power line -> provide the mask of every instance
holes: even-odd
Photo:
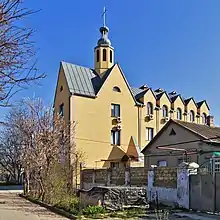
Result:
[[[173,143],[160,145],[156,146],[155,148],[172,146],[184,144],[195,143],[195,142],[208,141],[215,139],[220,138],[220,136],[212,136],[214,137],[198,139],[187,141]],[[175,157],[179,156],[183,156],[185,154],[181,152],[182,153],[173,153],[173,150],[162,154],[156,154],[158,153],[153,154],[143,155],[144,156],[133,157],[128,155],[131,159],[148,158],[152,157],[169,156],[175,156]],[[195,151],[192,151],[192,149],[185,149],[185,153],[190,152],[190,155],[196,154],[200,154],[201,152],[206,153],[206,152],[201,150],[195,149]],[[75,138],[81,140],[96,142],[99,143],[106,143],[112,145],[111,142],[103,141],[99,141],[90,139],[82,138]],[[122,158],[115,158],[110,160],[106,159],[105,161],[105,159],[95,162],[113,161],[121,161]],[[128,147],[128,145],[122,144],[118,147],[121,147],[122,149],[126,154],[126,151],[120,146],[124,146]],[[214,142],[210,142],[211,144]],[[209,152],[211,151],[207,151],[207,153]]]
[[[212,136],[214,137],[206,138],[198,139],[186,141],[173,143],[160,145],[156,146],[156,148],[161,147],[165,147],[178,145],[191,143],[203,141],[206,141],[220,138],[220,136]],[[90,139],[84,138],[74,138],[80,140],[95,142],[98,143],[106,143],[112,145],[114,145],[110,142],[106,141],[102,141]],[[122,146],[124,146],[128,147],[128,145],[126,144],[121,144],[119,145],[115,145],[120,147]],[[209,142],[212,143],[214,142]]]

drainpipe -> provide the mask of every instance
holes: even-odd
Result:
[[[141,115],[142,111],[141,107],[138,107],[138,146],[141,147]]]
[[[159,122],[160,124],[159,119],[159,112],[160,108],[158,107],[155,108],[156,112],[156,133],[158,133],[159,129]]]

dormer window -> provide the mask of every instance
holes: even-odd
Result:
[[[182,120],[182,112],[180,108],[177,108],[176,114],[177,118],[177,120]]]
[[[116,86],[114,88],[113,86],[113,91],[117,92],[121,92],[120,88]]]
[[[207,124],[207,116],[204,112],[202,115],[202,124]]]
[[[63,86],[60,87],[60,92],[64,91],[63,90]]]
[[[147,115],[149,115],[153,114],[153,104],[150,102],[148,102],[147,105]]]
[[[168,117],[168,107],[165,105],[163,105],[162,110],[163,118],[164,118]]]
[[[190,118],[190,122],[194,122],[195,120],[195,115],[194,111],[191,110],[189,114]]]

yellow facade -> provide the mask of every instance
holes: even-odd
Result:
[[[171,97],[164,91],[156,92],[147,87],[134,90],[130,87],[119,65],[114,63],[114,50],[105,34],[109,32],[105,26],[101,31],[102,36],[94,50],[94,69],[88,74],[95,74],[91,78],[91,82],[88,83],[85,75],[76,77],[70,74],[75,74],[77,68],[77,74],[84,74],[90,70],[83,67],[70,66],[64,67],[62,63],[59,72],[54,103],[55,112],[60,113],[63,104],[64,110],[63,115],[67,123],[72,122],[76,122],[75,137],[76,148],[81,150],[84,154],[86,167],[100,167],[114,165],[123,166],[133,162],[140,162],[142,156],[140,152],[167,122],[170,118],[177,119],[177,108],[181,109],[181,120],[189,121],[189,111],[195,111],[195,123],[205,123],[201,118],[203,113],[208,117],[209,115],[209,109],[205,101],[198,107],[192,99],[186,104],[179,95],[173,102]],[[112,117],[111,112],[112,104],[120,105],[120,117]],[[117,137],[111,134],[117,126],[120,136],[117,140],[120,139],[120,144],[113,144],[112,139]],[[91,91],[91,83],[94,87],[94,94],[90,95]],[[106,49],[106,57],[103,61],[103,50]],[[167,109],[167,116],[164,115],[164,105]],[[149,113],[148,105],[152,106],[152,112]],[[81,84],[85,85],[83,89],[79,88]],[[65,72],[70,71],[69,75]],[[97,59],[97,50],[99,54]],[[97,88],[96,84],[101,86]]]

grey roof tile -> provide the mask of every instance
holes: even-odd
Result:
[[[100,78],[97,74],[95,74],[93,70],[88,68],[72,64],[64,62],[61,62],[62,66],[64,70],[64,73],[66,77],[69,88],[71,93],[79,95],[82,95],[94,97],[96,96],[96,92],[93,84],[93,80],[92,79],[97,77]],[[100,84],[100,79],[99,82]]]

